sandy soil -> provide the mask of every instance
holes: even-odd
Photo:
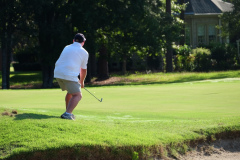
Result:
[[[179,159],[184,160],[240,160],[240,138],[236,138],[238,139],[219,140],[211,144],[203,144],[196,147],[190,152],[185,155],[180,157]]]
[[[99,81],[95,80],[91,82],[91,84],[96,85],[108,85],[117,83],[122,82],[128,83],[129,82],[134,81],[126,78],[116,77],[111,77],[105,80],[101,80]]]

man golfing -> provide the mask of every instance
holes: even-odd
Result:
[[[82,98],[81,88],[84,88],[84,81],[86,77],[87,73],[88,52],[83,48],[83,47],[85,43],[86,39],[84,35],[80,33],[77,33],[74,38],[72,44],[66,46],[63,50],[60,56],[55,65],[54,76],[56,79],[59,85],[62,90],[63,91],[67,90],[67,93],[65,98],[66,106],[66,112],[61,115],[61,118],[65,119],[74,120],[76,119],[72,113],[74,109]],[[80,72],[80,82],[79,84],[78,76]]]

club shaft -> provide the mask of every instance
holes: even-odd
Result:
[[[94,95],[84,87],[84,89],[94,97],[100,102],[102,101],[100,100]]]

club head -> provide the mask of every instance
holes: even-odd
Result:
[[[101,98],[100,102],[102,102],[103,98]]]

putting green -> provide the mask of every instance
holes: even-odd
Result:
[[[100,102],[83,89],[83,98],[74,111],[76,117],[76,121],[63,120],[58,117],[65,111],[64,97],[66,92],[62,92],[60,89],[24,90],[0,90],[0,111],[16,109],[19,113],[14,117],[0,116],[0,125],[3,127],[0,133],[2,137],[0,148],[11,148],[5,152],[10,154],[22,151],[45,150],[52,148],[61,148],[64,146],[72,146],[76,145],[86,146],[90,145],[111,146],[153,146],[164,145],[198,139],[217,133],[228,131],[240,130],[240,101],[239,97],[240,93],[240,79],[225,79],[216,81],[203,81],[187,83],[179,83],[155,85],[143,85],[100,87],[90,87],[87,89],[99,98],[103,98],[103,102]],[[15,134],[19,135],[17,138]]]
[[[89,91],[99,98],[103,98],[103,102],[100,102],[83,89],[83,98],[76,108],[74,112],[76,115],[80,115],[88,113],[90,117],[93,115],[116,116],[119,114],[131,114],[136,115],[140,114],[145,117],[149,114],[149,119],[153,118],[152,114],[156,114],[164,116],[168,115],[173,116],[185,116],[191,113],[200,118],[203,116],[199,113],[211,114],[214,111],[216,117],[220,115],[224,116],[231,115],[237,115],[240,110],[239,106],[240,98],[239,100],[240,90],[240,79],[222,79],[224,80],[212,81],[203,81],[187,83],[178,83],[162,85],[148,85],[126,86],[100,87],[88,88]],[[65,92],[60,91],[60,89],[51,89],[47,90],[4,90],[0,91],[0,108],[8,108],[34,110],[56,111],[56,114],[63,112],[65,108],[64,100]],[[130,117],[130,115],[125,117]]]

